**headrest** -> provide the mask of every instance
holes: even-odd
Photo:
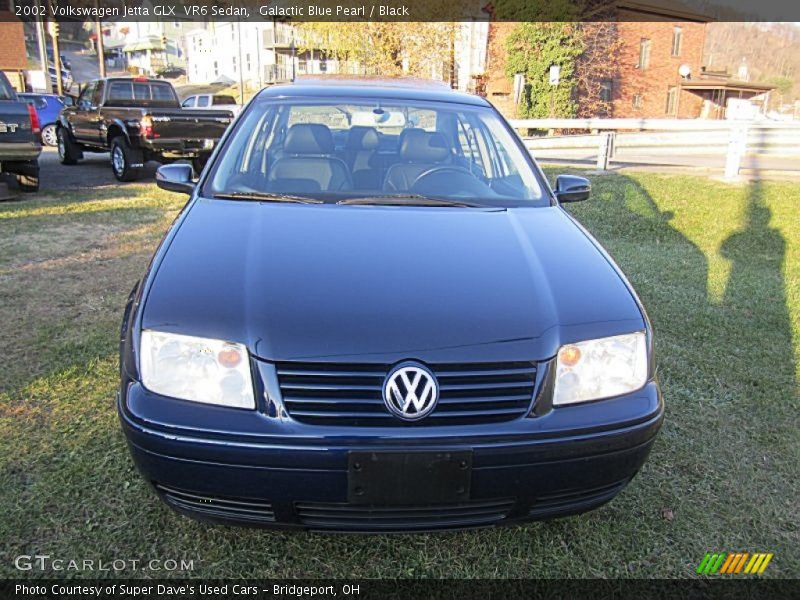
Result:
[[[377,131],[374,127],[358,126],[352,126],[349,132],[346,147],[353,150],[371,150],[379,147],[379,136]]]
[[[288,154],[306,154],[311,155],[332,154],[335,148],[332,134],[330,130],[327,126],[320,124],[295,124],[289,128],[284,145],[284,152]]]
[[[429,132],[419,129],[410,129],[405,131],[400,143],[400,159],[406,162],[426,163],[443,161],[448,157],[450,152],[445,139],[441,133],[435,132]]]

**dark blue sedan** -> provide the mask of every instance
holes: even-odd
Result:
[[[64,100],[59,96],[55,94],[33,93],[19,93],[18,97],[23,100],[30,102],[36,111],[41,125],[41,135],[42,143],[49,146],[57,146],[56,126],[60,112],[66,105]]]
[[[553,190],[510,126],[486,100],[430,84],[384,81],[319,81],[267,88],[254,99],[230,129],[197,182],[188,164],[162,166],[156,178],[162,188],[189,194],[191,198],[161,244],[144,279],[132,291],[122,325],[119,415],[136,465],[161,498],[181,513],[213,521],[275,527],[380,532],[474,527],[556,517],[590,510],[612,499],[629,483],[646,459],[662,421],[664,408],[655,372],[652,329],[638,297],[608,254],[560,205],[589,197],[588,180],[560,175]]]

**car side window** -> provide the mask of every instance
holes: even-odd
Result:
[[[92,96],[98,82],[94,81],[88,84],[81,93],[78,100],[78,107],[83,108],[91,103]]]
[[[200,107],[208,107],[209,105],[209,97],[207,96],[199,96],[197,99],[197,106]]]
[[[99,81],[96,86],[94,91],[92,95],[92,99],[91,101],[93,106],[100,106],[102,103],[104,88],[104,81]]]
[[[196,97],[192,96],[188,98],[182,103],[182,108],[189,108],[194,107],[196,99]]]

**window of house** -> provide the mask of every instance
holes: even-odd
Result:
[[[673,57],[679,57],[681,53],[682,45],[682,27],[675,27],[673,31],[672,44],[672,50],[671,52]]]
[[[634,109],[638,109],[642,108],[643,104],[643,96],[640,94],[635,94],[633,97],[632,101],[632,105]]]
[[[651,45],[652,44],[650,39],[642,38],[640,42],[640,50],[639,55],[638,68],[643,69],[648,68],[650,63]]]
[[[213,65],[214,75],[217,76],[219,75],[218,65],[218,61],[214,61]]]
[[[603,79],[600,83],[600,100],[604,102],[612,102],[613,82],[611,79]]]
[[[675,115],[677,107],[677,87],[670,87],[667,92],[666,107],[665,109],[666,115]]]
[[[251,63],[251,56],[248,52],[248,54],[246,54],[246,68],[248,72],[252,70]]]
[[[237,73],[237,59],[234,55],[234,57],[232,57],[232,67],[233,73]]]

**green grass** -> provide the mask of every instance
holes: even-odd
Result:
[[[666,422],[649,460],[633,483],[611,504],[582,516],[510,528],[430,535],[360,537],[283,533],[209,526],[178,516],[160,503],[137,474],[128,455],[114,410],[117,328],[124,300],[184,199],[142,184],[0,205],[0,409],[0,576],[14,577],[13,556],[40,553],[68,559],[193,559],[195,577],[690,577],[707,550],[775,552],[766,576],[796,577],[800,572],[797,481],[800,470],[798,427],[800,365],[800,201],[795,184],[775,183],[732,186],[700,178],[638,174],[596,176],[592,201],[568,208],[613,254],[640,294],[656,327],[659,370],[667,406]]]

